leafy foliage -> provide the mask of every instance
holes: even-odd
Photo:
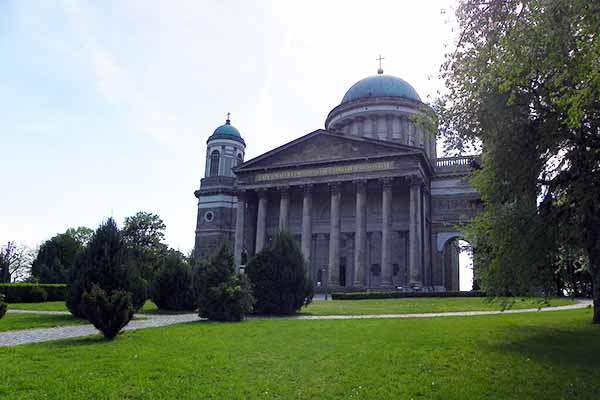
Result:
[[[557,264],[563,247],[577,253],[578,249],[588,258],[595,306],[594,322],[600,323],[600,39],[600,3],[583,0],[530,1],[508,0],[461,0],[456,14],[461,33],[456,48],[449,56],[441,71],[449,91],[436,105],[447,150],[461,152],[470,147],[481,147],[483,166],[475,175],[473,182],[482,195],[485,209],[468,228],[467,236],[476,247],[475,262],[478,266],[482,288],[490,294],[526,294],[532,291],[543,291],[547,294],[557,290]],[[570,226],[570,240],[560,230]]]
[[[201,262],[197,268],[194,278],[194,285],[198,298],[199,316],[205,318],[218,321],[241,321],[245,315],[251,312],[254,301],[250,284],[244,275],[235,274],[233,255],[230,248],[226,243],[209,262]]]
[[[201,317],[216,321],[241,321],[253,308],[254,301],[250,284],[248,280],[244,275],[238,274],[229,277],[226,281],[221,283],[217,286],[209,287],[207,293],[202,298],[199,315]]]
[[[3,295],[0,294],[0,320],[4,316],[7,310],[7,303],[3,300],[5,299]]]
[[[163,258],[166,254],[168,249],[167,245],[163,243],[166,226],[161,218],[156,214],[141,211],[132,216],[125,218],[122,234],[130,253],[130,259],[133,264],[140,272],[145,280],[149,283],[153,281],[155,273],[158,271]]]
[[[32,276],[42,283],[60,283],[67,282],[70,272],[76,265],[77,259],[83,250],[90,238],[93,232],[88,228],[80,227],[78,228],[69,228],[65,233],[59,234],[44,242],[41,246],[37,256],[32,265]]]
[[[111,296],[114,291],[125,291],[131,293],[134,310],[140,309],[147,298],[147,285],[136,268],[130,264],[128,249],[122,235],[113,219],[109,218],[106,222],[100,225],[93,235],[78,261],[78,267],[72,275],[66,305],[74,316],[85,316],[81,307],[81,301],[84,292],[90,292],[94,284]]]
[[[37,288],[42,288],[47,294],[47,301],[64,301],[66,296],[67,286],[66,284],[43,284],[21,283],[14,283],[12,284],[0,284],[0,294],[5,295],[5,300],[10,303],[25,302],[33,302],[32,298],[36,296],[31,293]]]
[[[193,286],[193,272],[191,267],[181,255],[181,254],[173,252],[164,258],[161,264],[160,269],[153,282],[151,289],[151,299],[160,309],[169,310],[194,310],[196,307],[196,296]]]
[[[246,268],[246,273],[253,287],[256,302],[255,307],[255,312],[261,314],[279,314],[283,315],[295,313],[303,306],[311,303],[314,291],[312,282],[307,276],[305,268],[305,260],[298,245],[288,233],[282,232],[275,237],[271,245],[251,259]]]
[[[93,285],[90,291],[83,292],[81,306],[83,313],[86,317],[97,329],[101,331],[106,338],[111,340],[118,335],[122,328],[126,326],[133,317],[133,310],[131,293],[119,290],[113,291],[110,296],[102,289],[96,285]]]
[[[47,301],[48,297],[48,294],[46,290],[42,287],[38,286],[33,286],[30,291],[29,296],[26,300],[29,302],[43,302]]]

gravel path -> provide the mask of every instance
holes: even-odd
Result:
[[[504,314],[516,314],[536,312],[550,312],[585,308],[593,303],[588,300],[581,300],[577,304],[565,306],[551,307],[539,309],[535,308],[503,311],[478,311],[406,314],[360,315],[335,315],[317,316],[301,315],[285,317],[250,317],[250,319],[282,319],[305,320],[335,320],[368,319],[420,318],[493,315]],[[95,335],[99,333],[92,325],[76,325],[51,328],[32,329],[16,331],[11,331],[0,333],[0,347],[15,346],[19,345]],[[126,331],[166,326],[203,320],[194,314],[161,315],[139,314],[135,317],[146,318],[142,320],[133,320],[123,329]],[[39,314],[68,315],[68,312],[55,311],[9,310],[10,313],[28,313]]]

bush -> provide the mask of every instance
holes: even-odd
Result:
[[[166,257],[163,261],[159,271],[154,280],[151,289],[151,298],[158,308],[166,310],[194,310],[196,307],[196,296],[193,287],[193,273],[191,267],[178,254],[173,254]]]
[[[246,273],[252,285],[255,299],[255,312],[259,314],[277,314],[284,315],[296,313],[302,306],[310,304],[314,293],[313,282],[308,278],[305,268],[305,260],[298,245],[288,233],[282,232],[275,237],[271,246],[256,255],[248,264],[246,268]]]
[[[219,251],[217,255],[208,262],[201,263],[197,269],[194,278],[194,285],[198,298],[199,316],[205,318],[218,321],[241,321],[246,314],[251,312],[254,300],[249,282],[245,277],[235,273],[233,256],[228,245],[224,245]]]
[[[92,289],[88,292],[84,292],[82,296],[81,308],[86,317],[97,329],[101,331],[106,338],[111,340],[118,335],[122,328],[126,326],[133,317],[132,297],[130,293],[118,290],[112,292],[110,296],[100,287],[93,285]]]
[[[7,305],[5,301],[4,300],[4,296],[2,295],[0,295],[0,320],[4,316],[7,310]]]
[[[128,249],[119,229],[113,219],[109,218],[106,222],[100,225],[94,233],[88,244],[79,258],[77,267],[73,271],[66,303],[71,313],[78,317],[86,317],[81,306],[83,293],[91,291],[93,285],[97,285],[109,295],[116,291],[125,291],[131,294],[134,310],[139,310],[144,304],[147,298],[147,284],[142,278],[138,269],[131,265],[128,255]]]
[[[29,297],[24,301],[28,302],[43,302],[47,301],[48,295],[47,291],[43,288],[38,286],[32,288],[29,293]]]
[[[331,295],[333,300],[353,300],[376,299],[408,298],[433,298],[468,297],[485,297],[485,293],[478,291],[457,291],[435,292],[401,292],[338,292]]]
[[[32,300],[32,298],[39,298],[39,295],[30,293],[38,288],[43,289],[47,295],[46,301],[65,301],[67,289],[67,284],[46,284],[24,283],[12,283],[10,284],[0,284],[0,294],[4,295],[5,299],[8,303],[29,302],[41,301],[39,300]]]
[[[246,315],[252,311],[254,301],[252,294],[251,287],[247,278],[243,275],[238,274],[229,277],[227,281],[222,283],[215,287],[210,287],[206,296],[203,297],[203,302],[200,309],[199,316],[214,321],[241,321]]]

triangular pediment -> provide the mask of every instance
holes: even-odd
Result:
[[[411,149],[399,144],[385,142],[380,140],[349,136],[330,132],[323,130],[318,130],[286,144],[246,162],[235,169],[235,172],[259,168],[267,168],[315,163],[356,159],[390,155],[395,154],[410,154],[419,153],[418,149]]]

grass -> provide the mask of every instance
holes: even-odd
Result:
[[[49,301],[51,302],[31,303],[13,303],[9,304],[9,309],[29,310],[50,311],[69,311],[66,307],[65,302],[61,301]]]
[[[503,308],[499,301],[491,302],[484,298],[408,298],[404,299],[364,300],[350,300],[316,301],[301,310],[301,314],[312,315],[353,315],[413,313],[499,310]],[[17,303],[9,305],[10,308],[17,309],[55,311],[67,311],[64,302],[48,302],[44,303]],[[537,308],[541,306],[540,299],[527,299],[515,298],[511,309]],[[148,300],[140,312],[151,314],[175,314],[178,312],[170,312],[158,309],[152,301]],[[550,299],[550,305],[554,306],[574,304],[572,300],[565,298]]]
[[[315,399],[564,399],[571,398],[597,400],[600,393],[600,327],[591,325],[591,309],[545,313],[416,319],[300,321],[296,320],[254,320],[241,323],[193,323],[127,333],[112,342],[93,337],[0,349],[1,364],[12,366],[4,371],[0,387],[0,399],[34,399],[49,398],[72,399]]]
[[[476,311],[496,311],[502,309],[501,301],[491,301],[485,298],[405,298],[403,299],[361,300],[347,300],[315,301],[301,310],[301,314],[312,315],[358,315],[381,314],[426,313],[437,312]],[[548,305],[542,304],[540,299],[514,298],[511,309],[537,308],[543,306],[557,306],[575,304],[572,300],[565,298],[550,299]]]
[[[75,318],[70,315],[57,315],[35,314],[16,314],[8,312],[0,321],[0,332],[37,328],[45,328],[62,326],[84,324],[88,321]]]

